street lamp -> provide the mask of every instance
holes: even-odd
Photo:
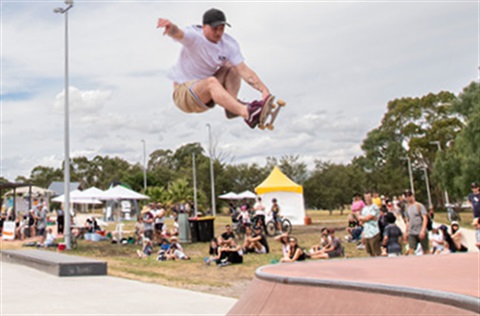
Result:
[[[71,249],[71,225],[70,202],[70,171],[69,138],[69,84],[68,61],[68,12],[73,6],[73,0],[66,0],[65,3],[68,7],[64,8],[55,8],[54,13],[64,14],[65,18],[65,102],[64,125],[64,165],[64,202],[65,224],[65,234],[64,232],[66,249]]]
[[[409,150],[410,150],[408,143],[406,141],[402,143],[402,145],[407,152],[407,158],[409,175],[410,187],[411,192],[414,194],[415,194],[414,187],[413,174],[412,170],[411,161],[409,154]]]
[[[440,142],[438,141],[430,141],[429,144],[436,145],[437,145],[437,148],[439,152],[442,151]],[[445,206],[449,205],[450,204],[449,202],[449,198],[448,193],[446,189],[446,187],[444,191],[445,201]]]
[[[143,164],[143,173],[144,187],[144,191],[146,191],[147,187],[147,179],[146,175],[147,171],[146,156],[146,142],[143,138],[141,141],[143,144],[143,155],[144,159]]]
[[[213,159],[212,143],[211,136],[211,127],[209,123],[205,124],[208,128],[209,140],[209,148],[210,164],[210,168],[211,186],[211,190],[212,216],[216,216],[215,194],[214,181]]]

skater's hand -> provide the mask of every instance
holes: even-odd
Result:
[[[165,28],[163,35],[167,34],[168,31],[171,26],[173,25],[171,21],[167,20],[168,19],[159,18],[157,24],[157,28]]]
[[[163,35],[168,35],[173,38],[178,40],[182,39],[184,34],[182,30],[180,30],[178,26],[174,24],[169,20],[167,19],[159,18],[157,24],[157,28],[165,28]]]

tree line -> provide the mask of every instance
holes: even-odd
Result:
[[[405,97],[388,102],[387,109],[378,127],[368,132],[361,146],[363,153],[345,164],[334,163],[318,158],[311,170],[299,155],[287,155],[280,157],[267,157],[264,165],[253,163],[232,164],[226,161],[225,156],[214,154],[215,191],[218,195],[231,191],[237,192],[252,190],[264,180],[275,165],[294,181],[304,186],[304,195],[307,208],[335,210],[349,204],[354,193],[370,190],[387,195],[396,195],[410,187],[408,165],[410,159],[413,176],[413,184],[418,199],[427,202],[426,176],[428,179],[433,203],[437,208],[445,205],[444,191],[448,192],[451,201],[460,203],[469,191],[469,184],[480,179],[480,88],[478,82],[472,82],[457,95],[444,91],[419,97]],[[144,167],[138,163],[132,164],[120,157],[101,156],[72,158],[70,164],[71,181],[79,181],[84,188],[94,186],[106,190],[112,182],[121,182],[129,185],[132,189],[149,195],[153,200],[171,203],[193,201],[193,169],[192,156],[195,155],[198,204],[205,210],[210,204],[210,167],[209,158],[199,143],[188,143],[174,150],[168,149],[157,149],[150,154],[147,166],[147,191],[143,187]],[[63,181],[63,165],[58,168],[35,166],[32,170],[29,178],[17,177],[16,182],[27,182],[46,188],[53,181]]]

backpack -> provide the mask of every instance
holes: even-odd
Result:
[[[427,226],[426,224],[427,231],[431,231],[433,227],[433,221],[432,221],[430,216],[427,211]],[[420,203],[417,202],[416,204],[417,208],[418,211],[420,216],[421,216],[421,208]]]

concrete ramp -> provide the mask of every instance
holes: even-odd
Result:
[[[234,307],[229,311],[229,315],[376,315],[478,315],[480,311],[480,258],[478,254],[459,254],[432,256],[385,258],[372,258],[343,260],[312,261],[297,263],[272,265],[259,268],[250,286]]]
[[[77,256],[63,254],[51,251],[31,249],[32,250],[5,250],[1,252],[1,259],[6,262],[20,264],[58,276],[92,276],[107,275],[107,263],[103,261]]]

